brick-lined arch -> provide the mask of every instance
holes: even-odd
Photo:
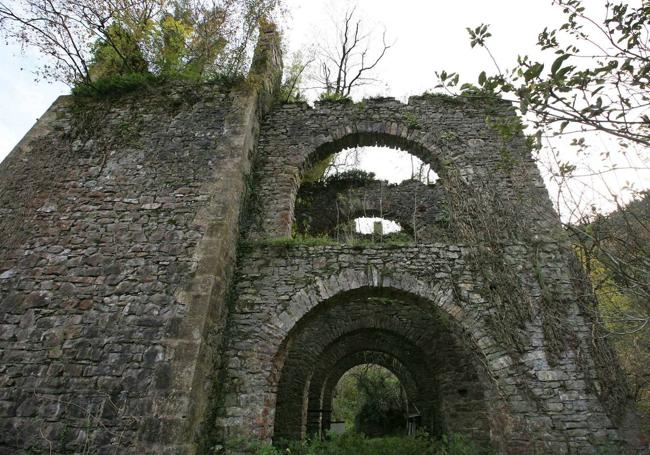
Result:
[[[418,373],[412,374],[413,365],[407,366],[395,355],[380,351],[366,351],[362,350],[342,358],[335,365],[331,366],[327,374],[325,374],[319,382],[317,372],[312,375],[309,390],[307,434],[321,434],[326,432],[330,427],[333,405],[334,391],[342,376],[351,369],[357,366],[367,364],[378,365],[388,370],[398,379],[406,394],[409,410],[420,410],[424,407],[422,403],[425,392],[421,392],[422,378],[416,378]]]
[[[506,378],[517,374],[509,370],[512,359],[492,337],[484,324],[483,305],[474,293],[472,298],[458,298],[471,290],[461,272],[458,279],[464,290],[455,293],[449,278],[450,268],[462,267],[461,249],[434,246],[399,249],[388,247],[361,252],[353,247],[318,247],[318,253],[302,247],[289,250],[279,248],[274,260],[267,261],[268,252],[260,251],[257,259],[241,269],[239,295],[231,316],[231,324],[238,329],[232,333],[227,353],[228,362],[224,367],[228,372],[228,380],[224,385],[224,405],[217,422],[226,434],[244,430],[242,437],[272,439],[280,392],[283,367],[296,364],[291,353],[292,346],[304,345],[294,335],[320,314],[325,315],[351,296],[378,293],[402,302],[409,301],[423,309],[423,314],[437,314],[445,319],[455,338],[481,360],[478,367],[474,361],[457,362],[458,368],[473,372],[461,381],[480,382],[485,390],[495,397],[491,380],[493,371]],[[362,318],[351,319],[347,311],[333,319],[340,330],[328,341],[318,334],[312,338],[318,340],[314,349],[303,350],[309,356],[307,364],[312,365],[324,347],[346,333],[369,328],[397,331],[410,340],[419,340],[423,331],[422,327],[413,330],[382,309],[370,327]],[[308,366],[294,374],[285,375],[292,383],[287,388],[292,395],[301,397],[298,411],[287,414],[299,420],[288,426],[295,429],[292,437],[301,437],[304,410],[302,398],[308,394],[307,384],[312,367]],[[486,399],[487,412],[506,412],[490,408],[498,403],[498,399]],[[454,384],[454,371],[446,373],[444,384]],[[259,273],[274,276],[272,280],[258,281]],[[517,389],[509,389],[510,395],[520,400]],[[449,393],[454,396],[460,393],[449,385]],[[467,398],[483,402],[481,397],[474,395]],[[489,369],[489,373],[481,373],[482,368]]]
[[[318,427],[314,427],[314,419],[320,421],[321,410],[330,409],[331,399],[326,398],[338,381],[341,375],[351,368],[362,363],[375,363],[385,367],[391,371],[399,378],[408,394],[410,400],[419,401],[421,395],[434,394],[433,373],[426,365],[424,353],[418,346],[396,333],[381,329],[366,329],[351,332],[343,335],[328,345],[314,362],[306,386],[308,390],[306,406],[306,422],[302,421],[301,425],[312,423],[312,429],[307,428],[307,433],[318,431]],[[275,433],[288,433],[282,414],[290,414],[298,411],[300,404],[283,402],[281,391],[276,412]],[[284,390],[284,395],[289,394]]]
[[[283,360],[278,373],[275,427],[274,438],[279,439],[296,439],[304,437],[308,416],[310,383],[323,384],[323,403],[330,401],[332,385],[322,367],[330,363],[334,368],[349,353],[364,351],[387,351],[406,366],[419,381],[416,395],[421,397],[420,403],[425,412],[427,429],[432,430],[444,417],[436,409],[442,409],[443,405],[437,405],[439,388],[452,387],[450,379],[445,382],[445,377],[455,377],[455,382],[470,381],[475,390],[484,390],[475,369],[480,366],[474,350],[451,327],[449,317],[423,299],[391,288],[374,288],[364,287],[352,291],[339,293],[321,303],[309,314],[301,318],[288,334],[279,355]],[[448,402],[445,406],[462,414],[461,397]],[[465,430],[451,417],[447,425],[460,433]],[[472,427],[480,426],[487,431],[485,412]],[[455,370],[460,363],[465,371]]]
[[[376,119],[372,103],[362,109],[351,107],[338,106],[343,116],[335,121],[321,124],[308,121],[310,116],[319,114],[317,110],[304,112],[307,121],[292,128],[287,136],[278,134],[273,128],[275,118],[270,118],[264,126],[260,140],[260,161],[256,173],[259,216],[251,233],[253,237],[282,237],[291,235],[297,193],[304,173],[309,167],[326,157],[349,147],[362,146],[382,146],[404,150],[430,165],[442,179],[446,169],[441,165],[440,142],[435,133],[418,128],[413,119],[413,111],[406,105],[393,101],[390,105],[392,114],[383,119]]]
[[[356,291],[364,288],[381,289],[410,295],[413,299],[440,310],[456,321],[474,342],[480,339],[485,346],[492,346],[496,344],[485,328],[480,316],[463,302],[455,298],[452,285],[447,281],[431,281],[419,279],[408,273],[395,272],[369,266],[365,270],[347,269],[337,273],[316,278],[313,283],[297,291],[285,305],[270,314],[270,323],[280,328],[279,336],[284,340],[289,331],[295,326],[300,319],[323,302],[352,291]]]

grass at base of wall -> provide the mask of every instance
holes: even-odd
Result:
[[[294,442],[286,445],[281,449],[268,444],[263,444],[256,447],[258,455],[394,455],[475,455],[486,451],[480,451],[475,444],[463,436],[456,434],[445,436],[438,440],[432,440],[425,434],[414,436],[396,436],[370,439],[356,433],[346,433],[342,435],[333,435],[323,441],[317,440],[302,442]]]
[[[414,243],[411,239],[405,236],[393,235],[392,234],[384,236],[383,241],[373,240],[371,236],[361,236],[345,241],[341,241],[325,235],[321,236],[299,235],[291,237],[283,237],[250,242],[251,245],[291,247],[304,246],[325,246],[329,245],[348,246],[356,247],[360,248],[365,247],[390,246],[406,246]]]

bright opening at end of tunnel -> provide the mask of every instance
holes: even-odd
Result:
[[[376,217],[361,217],[355,219],[355,232],[359,234],[369,235],[372,234],[388,234],[400,232],[402,231],[402,227],[396,222]]]
[[[325,172],[326,177],[354,170],[360,170],[374,174],[377,180],[384,180],[396,184],[400,183],[406,180],[418,180],[425,184],[434,184],[439,177],[429,164],[425,163],[417,157],[403,150],[392,148],[375,146],[377,147],[363,147],[349,148],[336,153]]]
[[[341,377],[336,386],[332,406],[332,422],[331,431],[335,433],[350,431],[359,433],[369,437],[379,437],[391,435],[405,434],[407,430],[407,423],[409,412],[409,403],[404,389],[398,378],[385,367],[375,364],[361,364],[352,368]]]

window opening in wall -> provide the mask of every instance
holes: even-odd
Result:
[[[354,220],[355,228],[356,233],[364,235],[383,235],[401,232],[402,228],[399,224],[391,220],[377,217],[359,217]]]
[[[373,174],[377,180],[383,180],[390,184],[398,184],[406,180],[416,180],[428,185],[433,184],[438,180],[438,176],[429,164],[425,163],[417,157],[403,150],[394,148],[377,146],[373,147],[358,147],[348,148],[329,156],[313,167],[304,180],[323,180],[338,174],[347,173],[355,170]]]
[[[379,437],[393,435],[406,434],[409,414],[409,403],[404,389],[398,378],[386,368],[376,364],[363,364],[352,368],[345,373],[338,382],[334,391],[332,406],[332,420],[330,430],[339,433],[352,431],[363,434],[368,437]]]
[[[295,221],[294,232],[301,237],[316,237],[343,243],[408,243],[440,239],[445,229],[446,216],[444,188],[436,183],[440,178],[428,163],[404,150],[382,146],[348,148],[333,154],[314,164],[305,172],[297,195],[294,212]]]

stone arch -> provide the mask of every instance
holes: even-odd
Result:
[[[331,133],[331,137],[317,137],[312,144],[312,149],[302,164],[302,171],[330,155],[352,147],[372,147],[376,146],[402,150],[417,157],[424,162],[430,164],[439,175],[444,172],[444,167],[440,165],[436,151],[425,138],[426,134],[417,130],[411,129],[405,125],[394,122],[378,122],[370,125],[358,124],[355,132],[350,128],[337,128]]]
[[[369,266],[364,270],[348,269],[316,279],[291,296],[287,303],[271,314],[270,324],[280,329],[276,336],[277,352],[280,352],[280,345],[287,335],[301,319],[320,304],[336,296],[366,288],[391,291],[405,294],[436,307],[456,321],[471,339],[471,343],[491,348],[497,344],[485,328],[480,314],[465,303],[455,297],[452,284],[447,281],[437,281],[433,283],[427,280],[423,280],[408,273],[401,273]]]
[[[328,135],[317,135],[311,138],[310,143],[292,144],[285,144],[294,160],[290,161],[285,157],[280,158],[283,162],[274,164],[274,171],[267,170],[260,178],[264,196],[269,195],[260,201],[262,213],[253,232],[253,237],[287,237],[291,235],[295,213],[295,202],[304,172],[311,166],[327,156],[352,146],[382,146],[404,150],[432,166],[440,178],[439,184],[443,184],[445,176],[445,167],[441,165],[438,151],[434,145],[435,141],[426,133],[395,121],[369,122],[358,121],[354,126],[337,127],[330,130]]]
[[[414,404],[418,410],[421,406],[422,395],[421,391],[424,387],[427,380],[420,370],[422,365],[404,359],[396,345],[394,340],[389,344],[370,346],[359,343],[355,340],[356,345],[351,353],[344,352],[337,356],[323,356],[319,361],[319,367],[313,372],[309,386],[308,403],[307,434],[317,434],[329,428],[329,419],[332,409],[333,392],[341,378],[345,373],[356,366],[364,364],[375,364],[383,367],[392,372],[399,380],[407,395],[409,402]]]
[[[412,370],[422,367],[415,376],[419,377],[418,392],[424,397],[421,402],[426,410],[428,430],[437,431],[442,414],[432,412],[438,399],[438,389],[451,386],[442,376],[462,376],[451,363],[441,359],[437,369],[432,368],[437,360],[443,358],[435,352],[444,352],[447,357],[464,356],[463,364],[471,376],[464,379],[474,383],[476,389],[482,390],[490,385],[482,383],[477,371],[481,368],[471,341],[463,334],[448,329],[450,317],[430,301],[446,299],[432,292],[429,299],[417,297],[418,281],[393,279],[391,286],[386,286],[379,276],[370,271],[375,286],[363,285],[348,273],[344,287],[354,287],[348,292],[335,292],[341,278],[316,285],[321,297],[315,307],[299,316],[290,304],[277,321],[297,318],[289,329],[277,354],[274,370],[269,378],[271,388],[276,390],[275,438],[296,439],[304,437],[307,425],[309,398],[319,394],[310,387],[312,379],[320,388],[323,380],[313,366],[323,364],[329,353],[328,348],[351,334],[363,333],[367,338],[367,344],[359,343],[361,350],[385,350],[386,343],[373,337],[379,332],[390,332],[423,353],[416,359],[405,358],[404,349],[396,349],[391,353]],[[400,291],[394,286],[404,286],[408,281],[410,292]],[[488,423],[483,412],[481,427],[486,428]],[[307,291],[301,300],[312,301]],[[458,322],[451,322],[455,326],[460,329]],[[334,356],[336,364],[342,360]],[[386,309],[387,301],[393,306]]]

